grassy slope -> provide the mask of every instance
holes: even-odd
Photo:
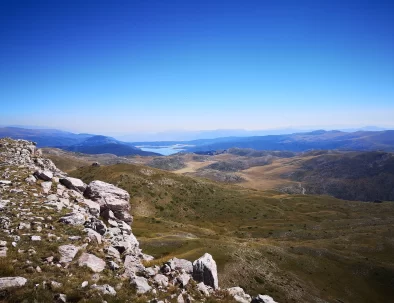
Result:
[[[344,302],[383,302],[394,297],[394,291],[391,284],[394,277],[394,220],[392,216],[394,203],[375,204],[344,201],[325,196],[291,196],[242,188],[237,186],[228,186],[195,179],[141,166],[121,164],[113,166],[81,168],[71,174],[87,182],[98,179],[113,183],[125,189],[130,193],[132,207],[135,218],[134,231],[146,252],[165,259],[174,255],[192,260],[206,251],[212,253],[218,263],[221,287],[239,284],[252,293],[260,292],[270,294],[280,302],[315,302],[320,298],[329,302],[340,300]]]

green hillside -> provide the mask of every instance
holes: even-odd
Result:
[[[132,211],[135,217],[133,232],[140,241],[145,252],[164,259],[176,256],[193,260],[204,252],[210,252],[218,263],[221,287],[237,284],[252,293],[268,293],[280,302],[315,302],[319,300],[330,302],[385,302],[394,297],[392,282],[394,278],[394,220],[392,216],[394,203],[386,202],[377,204],[345,201],[325,196],[286,195],[275,192],[264,192],[192,178],[142,166],[123,164],[103,167],[85,167],[72,172],[72,176],[80,178],[87,182],[97,179],[109,182],[127,190],[131,196]]]

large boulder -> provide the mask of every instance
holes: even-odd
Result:
[[[89,267],[92,271],[96,272],[100,272],[104,270],[106,264],[105,261],[99,258],[92,254],[87,253],[83,253],[79,259],[78,258],[78,262],[79,266],[85,266]]]
[[[4,278],[0,278],[0,290],[4,290],[9,288],[18,287],[24,286],[27,282],[27,279],[22,277],[2,277]]]
[[[102,212],[106,210],[110,210],[114,213],[115,217],[126,222],[131,222],[132,218],[130,214],[130,206],[129,201],[130,197],[128,192],[113,185],[108,183],[96,180],[91,182],[87,187],[84,193],[85,197],[94,201],[99,204]]]
[[[52,171],[48,170],[39,170],[35,172],[34,175],[35,176],[40,179],[44,181],[51,181],[53,177],[53,175]]]
[[[203,256],[193,262],[193,279],[199,282],[203,282],[205,285],[210,286],[214,289],[219,289],[218,282],[217,267],[216,263],[211,255],[207,253],[206,252]]]
[[[82,180],[75,178],[70,177],[66,177],[59,180],[59,182],[65,186],[69,189],[81,192],[84,192],[87,186]]]

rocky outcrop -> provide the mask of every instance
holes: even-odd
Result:
[[[130,197],[128,192],[113,185],[102,181],[92,181],[87,187],[84,193],[85,197],[92,200],[100,205],[101,211],[110,210],[113,212],[115,217],[126,222],[131,222],[132,218],[129,212],[130,210],[130,206],[129,201]]]
[[[207,253],[205,253],[202,257],[193,262],[193,279],[199,282],[203,282],[206,285],[210,286],[214,289],[218,289],[219,288],[218,284],[218,280],[217,269],[216,263],[211,255]]]
[[[0,139],[0,245],[0,258],[12,257],[14,261],[26,258],[22,269],[27,277],[0,277],[0,290],[7,290],[16,287],[28,287],[27,278],[33,275],[35,288],[44,288],[54,292],[51,298],[56,302],[66,302],[71,299],[61,292],[70,280],[77,282],[77,286],[90,294],[94,292],[113,297],[118,302],[118,290],[125,287],[154,300],[149,302],[199,302],[207,299],[193,299],[188,291],[203,296],[224,297],[219,287],[216,263],[211,255],[207,253],[193,262],[184,259],[172,258],[160,266],[144,267],[144,262],[152,261],[154,257],[144,254],[141,250],[137,239],[132,232],[129,197],[127,192],[111,184],[96,180],[87,185],[81,180],[69,177],[55,166],[50,160],[41,158],[41,154],[30,141],[18,140]],[[275,303],[271,297],[259,295],[252,300],[240,287],[234,287],[226,290],[237,302],[256,302]],[[67,281],[43,280],[55,272],[67,275]],[[158,296],[168,291],[173,294],[166,301],[158,301]],[[87,280],[86,274],[91,275],[92,286]],[[84,271],[75,275],[68,271]],[[102,284],[105,282],[114,281],[114,285]]]

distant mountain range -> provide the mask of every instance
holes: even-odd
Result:
[[[386,151],[394,151],[394,130],[376,131],[364,131],[350,132],[317,130],[312,132],[302,133],[297,133],[285,135],[254,136],[252,137],[232,137],[213,139],[186,141],[148,142],[135,142],[134,145],[139,146],[165,146],[178,144],[185,145],[183,149],[188,152],[204,152],[224,150],[234,147],[243,148],[250,148],[258,150],[267,150],[286,151],[301,152],[311,150],[331,150],[335,149],[342,150],[367,151],[373,151],[377,150]]]
[[[188,152],[196,152],[201,153],[224,150],[234,147],[243,148],[251,148],[257,150],[267,150],[301,152],[312,150],[336,150],[373,151],[394,151],[394,130],[374,131],[365,131],[347,132],[335,130],[330,131],[320,130],[309,132],[280,135],[276,135],[241,137],[223,137],[212,139],[203,139],[186,141],[123,142],[111,137],[89,134],[76,134],[59,130],[49,129],[27,129],[15,127],[5,127],[0,129],[0,137],[10,137],[16,139],[26,139],[37,142],[39,147],[55,147],[70,151],[91,154],[111,153],[119,156],[132,155],[136,155],[147,156],[160,154],[148,151],[144,151],[137,147],[151,147],[155,148],[165,146],[181,146],[182,150]]]
[[[132,155],[151,156],[160,154],[144,151],[134,146],[130,143],[119,141],[111,137],[89,134],[76,134],[59,130],[49,129],[27,129],[15,127],[5,127],[0,129],[0,137],[9,137],[15,139],[24,139],[36,142],[38,147],[55,147],[70,151],[91,154],[99,154],[108,153],[120,156]]]
[[[188,141],[206,139],[214,139],[228,137],[247,137],[256,136],[279,135],[309,132],[318,129],[325,129],[323,128],[314,127],[307,128],[296,128],[288,127],[286,128],[258,130],[232,129],[200,130],[202,131],[168,131],[153,133],[140,132],[138,133],[132,133],[125,135],[113,135],[116,139],[129,142],[140,141],[148,141],[152,142],[157,141]],[[336,129],[344,132],[367,131],[380,131],[387,130],[386,128],[371,126],[364,126],[366,127],[354,128],[336,128]],[[333,128],[328,128],[327,130]]]

